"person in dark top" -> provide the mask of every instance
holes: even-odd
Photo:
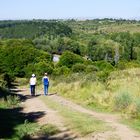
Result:
[[[44,95],[48,95],[49,80],[48,75],[49,74],[45,73],[43,79],[42,77],[42,81],[44,86]]]

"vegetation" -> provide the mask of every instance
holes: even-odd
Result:
[[[1,115],[0,124],[0,139],[12,139],[10,140],[21,139],[23,140],[28,139],[33,139],[33,137],[37,136],[38,138],[43,136],[48,137],[51,135],[56,134],[60,131],[59,130],[57,127],[50,124],[45,125],[41,126],[36,123],[36,119],[43,115],[41,112],[24,113],[22,112],[23,108],[21,107],[20,106],[20,99],[24,100],[17,95],[14,95],[10,93],[7,95],[9,93],[5,93],[5,98],[2,98],[2,92],[4,95],[4,91],[2,91],[0,99],[0,117]],[[30,117],[31,116],[33,117]]]
[[[69,127],[69,128],[73,129],[79,133],[79,134],[83,136],[88,134],[92,132],[99,132],[104,131],[110,128],[108,127],[110,126],[107,126],[102,122],[98,120],[97,120],[89,115],[87,115],[83,113],[78,112],[69,108],[65,107],[60,104],[55,102],[55,101],[45,98],[41,98],[48,106],[56,110],[64,117],[65,121],[65,122]]]
[[[62,23],[54,20],[50,21],[36,20],[30,21],[26,20],[24,20],[19,21],[1,21],[0,26],[0,34],[1,38],[20,38],[33,39],[37,37],[44,36],[46,33],[50,39],[53,38],[58,35],[63,36],[70,36],[72,32],[71,28],[70,28]]]
[[[64,96],[93,109],[112,112],[120,112],[132,120],[139,120],[140,116],[140,112],[139,108],[140,104],[139,85],[140,83],[139,78],[140,56],[140,21],[119,19],[100,19],[77,21],[79,20],[70,19],[72,20],[40,20],[0,21],[0,96],[1,106],[0,110],[7,109],[13,107],[20,102],[17,96],[13,96],[8,92],[14,80],[18,78],[29,78],[33,72],[35,73],[39,82],[44,72],[48,72],[51,80],[52,81],[50,87],[52,92],[57,92]],[[56,54],[60,56],[59,62],[53,62],[53,55]],[[25,79],[23,83],[27,83]]]
[[[135,128],[138,130],[140,129],[139,124],[140,112],[139,108],[140,98],[140,90],[139,86],[140,82],[139,77],[138,77],[140,69],[138,68],[132,68],[132,69],[120,71],[115,71],[111,72],[107,79],[105,81],[99,80],[97,76],[94,73],[85,75],[81,74],[73,74],[65,79],[63,76],[55,79],[52,81],[52,85],[50,89],[51,91],[49,92],[53,93],[58,92],[56,93],[60,94],[65,97],[72,100],[81,105],[98,111],[113,112],[122,113],[120,114],[124,117],[122,118],[127,120],[124,122]],[[62,81],[64,82],[59,82]]]
[[[45,125],[41,126],[40,126],[36,123],[30,123],[27,121],[25,121],[24,124],[20,125],[19,126],[15,128],[16,132],[13,136],[12,139],[21,139],[25,140],[23,139],[27,140],[26,139],[30,140],[34,138],[34,137],[43,138],[44,135],[45,138],[58,133],[59,132],[60,132],[57,127],[50,124]]]
[[[127,24],[130,25],[137,25],[137,28],[139,28],[139,21],[131,21],[121,20],[107,19],[101,20],[95,19],[97,20],[77,21],[73,20],[63,21],[56,21],[58,20],[50,21],[43,20],[23,21],[0,21],[0,33],[1,37],[0,42],[0,73],[3,74],[4,73],[10,75],[8,76],[28,77],[31,72],[38,73],[36,74],[41,75],[45,70],[42,68],[46,67],[49,74],[56,72],[56,69],[61,69],[62,66],[66,66],[68,68],[72,68],[73,72],[77,72],[76,68],[84,69],[85,66],[91,65],[96,66],[95,62],[102,61],[108,62],[114,67],[120,68],[119,66],[120,62],[124,65],[129,62],[133,61],[135,66],[135,62],[139,67],[140,45],[140,40],[139,42],[140,34],[136,32],[127,31],[125,32],[99,32],[100,28],[103,28],[103,26],[118,26],[118,28]],[[54,53],[58,54],[62,54],[59,64],[54,66],[52,62],[52,56]],[[87,63],[82,66],[81,65],[73,66],[77,63]],[[92,34],[87,31],[91,30]],[[94,28],[98,26],[98,29]]]

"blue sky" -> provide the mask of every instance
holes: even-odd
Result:
[[[89,18],[115,18],[136,19],[140,19],[140,0],[0,0],[0,20],[7,19],[65,19],[78,18],[82,19]]]

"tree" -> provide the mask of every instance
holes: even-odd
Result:
[[[13,75],[22,77],[26,75],[25,74],[24,68],[29,64],[33,64],[33,65],[41,61],[47,62],[51,62],[52,59],[50,55],[47,53],[43,51],[35,49],[33,45],[29,42],[24,40],[7,40],[4,44],[0,49],[0,71],[3,73],[7,73]],[[12,42],[11,44],[9,43]]]
[[[67,52],[64,52],[60,58],[60,60],[58,64],[60,66],[68,66],[66,67],[71,68],[74,64],[79,63],[83,63],[84,61],[84,59],[80,56],[69,51],[65,51]]]
[[[99,39],[98,38],[94,38],[89,44],[89,48],[88,53],[89,58],[94,61],[105,60],[113,64],[114,62],[115,64],[118,63],[120,56],[120,51],[121,51],[119,43],[116,42],[112,40],[101,38],[99,42]]]

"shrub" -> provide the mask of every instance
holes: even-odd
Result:
[[[118,93],[120,94],[116,95],[114,99],[115,109],[119,111],[124,110],[132,103],[132,99],[131,95],[127,92],[122,92],[124,93]]]
[[[12,106],[13,107],[18,105],[20,101],[18,96],[14,96],[11,95],[7,96],[7,97],[6,101],[7,99],[7,104],[10,108]]]
[[[97,61],[99,62],[94,62],[94,64],[98,69],[99,72],[97,72],[97,76],[99,80],[105,82],[108,78],[108,77],[110,74],[114,69],[114,67],[109,63],[105,61]]]
[[[70,73],[70,69],[68,67],[64,66],[56,68],[53,70],[53,75],[59,76],[60,75],[64,75],[65,76],[69,74]]]
[[[85,73],[89,73],[93,72],[98,71],[98,68],[96,66],[92,65],[89,65],[87,66],[85,71],[87,72]]]
[[[119,61],[117,65],[115,66],[119,69],[122,70],[126,69],[127,66],[125,65],[129,62],[125,61]]]
[[[137,98],[135,102],[136,108],[137,113],[139,113],[140,115],[140,98],[138,98],[138,100]]]
[[[50,124],[45,125],[47,124],[43,125],[40,127],[40,131],[37,133],[40,133],[48,135],[53,135],[58,133],[59,132],[61,131],[55,126]]]
[[[4,80],[4,75],[0,75],[0,87],[4,87],[2,88],[6,87],[7,82]]]
[[[24,69],[25,72],[27,77],[30,77],[32,73],[35,73],[35,65],[33,64],[28,64]]]
[[[27,77],[30,77],[32,73],[36,73],[34,74],[39,75],[42,76],[46,71],[49,75],[50,74],[53,72],[53,66],[54,68],[53,64],[48,62],[49,63],[42,61],[44,62],[39,62],[35,64],[28,64],[26,68],[24,69]]]
[[[119,61],[119,62],[116,66],[118,69],[123,70],[129,68],[135,68],[140,67],[140,63],[137,61],[131,61],[129,62],[125,60],[123,60]]]
[[[97,68],[101,71],[103,70],[106,71],[110,71],[114,70],[114,68],[109,62],[105,61],[98,61],[94,63]]]
[[[136,98],[138,99],[135,99],[134,104],[130,111],[131,115],[131,117],[136,118],[140,118],[140,98]]]
[[[84,61],[84,60],[81,56],[68,51],[64,52],[60,58],[60,60],[58,64],[60,66],[65,66],[69,68],[71,68],[74,64],[79,63],[83,63]]]
[[[1,66],[0,71],[3,73],[9,73],[7,74],[19,77],[24,77],[27,71],[26,72],[24,71],[29,64],[33,65],[37,63],[45,61],[46,62],[51,62],[52,58],[51,55],[46,52],[39,50],[35,48],[31,41],[23,39],[12,39],[4,41],[4,45],[1,47],[0,48],[0,64]]]
[[[36,64],[35,65],[35,72],[39,75],[41,75],[45,73],[46,71],[49,75],[50,74],[53,72],[53,64],[48,62],[49,63],[45,62],[40,62]]]
[[[107,81],[110,74],[110,71],[104,70],[105,71],[101,71],[97,72],[97,76],[99,81],[106,82]]]
[[[61,131],[55,126],[50,124],[45,124],[47,125],[40,126],[36,123],[32,123],[27,121],[29,120],[25,120],[24,123],[25,124],[21,124],[15,127],[15,131],[16,130],[14,135],[13,135],[12,139],[16,140],[20,139],[21,140],[27,140],[35,139],[37,138],[32,138],[37,136],[38,137],[37,139],[39,139],[39,138],[42,139],[42,138],[39,137],[45,136],[48,137],[46,136],[50,136],[58,133],[59,132]]]
[[[137,61],[131,61],[127,63],[127,68],[135,68],[140,67],[140,63]]]
[[[5,86],[9,88],[10,86],[11,88],[12,83],[15,79],[15,77],[11,74],[9,74],[5,73],[3,79],[6,83],[5,82],[6,85]]]
[[[9,108],[17,107],[19,105],[20,101],[19,97],[18,96],[6,94],[5,96],[2,96],[3,97],[5,98],[1,98],[0,101],[1,102],[0,107],[4,108],[8,108],[11,107]],[[1,88],[0,91],[1,93]],[[1,97],[1,96],[0,96],[0,97]]]
[[[72,71],[75,72],[84,72],[86,68],[86,65],[78,63],[72,66]]]
[[[27,140],[31,139],[31,136],[35,135],[39,130],[39,126],[37,124],[28,122],[28,120],[25,120],[24,124],[19,125],[14,129],[16,130],[16,134],[14,136],[13,134],[13,139],[16,138],[14,139],[19,139],[23,140],[27,139]]]

